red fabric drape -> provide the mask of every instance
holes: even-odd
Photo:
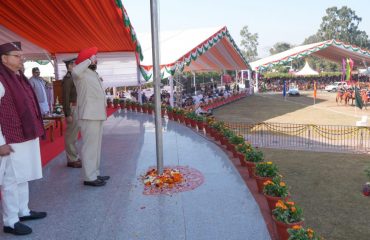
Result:
[[[124,24],[121,11],[113,0],[13,0],[0,0],[0,24],[37,45],[45,49],[51,53],[61,53],[78,52],[82,49],[94,46],[98,47],[99,52],[130,51],[135,51],[135,44],[132,42],[129,30]]]

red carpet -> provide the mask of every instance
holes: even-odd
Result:
[[[52,143],[50,140],[49,130],[47,130],[46,135],[46,139],[44,140],[40,140],[41,156],[42,161],[42,165],[44,166],[63,151],[64,151],[64,136],[60,136],[60,125],[57,126],[59,127],[54,129],[54,140]],[[107,108],[107,116],[111,116],[114,112],[118,110],[119,109],[111,108]],[[63,129],[64,127],[63,133],[65,132],[65,128],[66,124],[63,124]]]

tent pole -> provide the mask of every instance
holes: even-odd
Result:
[[[193,74],[194,90],[194,95],[196,95],[196,79],[195,72],[192,72]]]
[[[173,81],[174,77],[172,75],[167,79],[169,79],[170,91],[170,100],[169,98],[170,102],[170,106],[173,107],[174,107],[174,96],[173,85]]]
[[[160,72],[159,40],[158,31],[159,33],[158,16],[158,9],[157,0],[150,0],[151,22],[152,49],[153,63],[153,80],[154,84],[155,116],[155,124],[156,146],[157,170],[158,175],[163,173],[163,141],[162,128],[161,107],[160,88],[161,76]]]

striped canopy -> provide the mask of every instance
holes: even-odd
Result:
[[[327,59],[328,60],[339,63],[342,63],[342,59],[350,58],[354,61],[356,66],[370,66],[370,52],[366,50],[334,40],[329,40],[321,42],[299,46],[277,54],[269,56],[251,63],[252,70],[263,70],[270,67],[291,62],[293,60],[306,57],[311,55]]]
[[[239,70],[250,69],[249,65],[229,33],[226,27],[220,28],[194,29],[189,30],[165,32],[160,32],[160,57],[161,73],[163,77],[171,76],[177,71],[208,71],[231,70]],[[152,76],[152,51],[150,34],[142,35],[138,34],[141,41],[143,52],[146,58],[141,63],[141,71],[146,81],[151,80]]]

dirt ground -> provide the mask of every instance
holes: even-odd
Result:
[[[370,105],[367,110],[360,109],[350,105],[345,106],[344,103],[337,104],[335,100],[336,93],[330,93],[323,91],[319,91],[314,105],[313,92],[302,92],[300,97],[288,97],[284,98],[281,93],[269,93],[250,96],[230,105],[214,110],[214,114],[218,119],[231,122],[243,122],[252,123],[259,122],[292,123],[309,124],[332,125],[346,125],[355,126],[357,121],[361,120],[361,116],[367,116],[370,122]]]
[[[265,160],[276,162],[290,189],[292,199],[303,208],[306,226],[311,227],[328,240],[370,240],[369,222],[370,218],[370,198],[362,195],[362,186],[367,180],[364,171],[370,164],[370,154],[351,154],[320,152],[298,151],[264,148]],[[225,106],[214,111],[216,119],[232,122],[242,122],[253,123],[265,121],[270,122],[333,125],[355,125],[362,115],[370,117],[370,110],[359,110],[352,106],[337,105],[335,101],[335,93],[318,92],[318,97],[314,106],[313,103],[312,92],[307,92],[298,97],[289,97],[283,98],[281,94],[264,94],[251,96],[239,101]]]

